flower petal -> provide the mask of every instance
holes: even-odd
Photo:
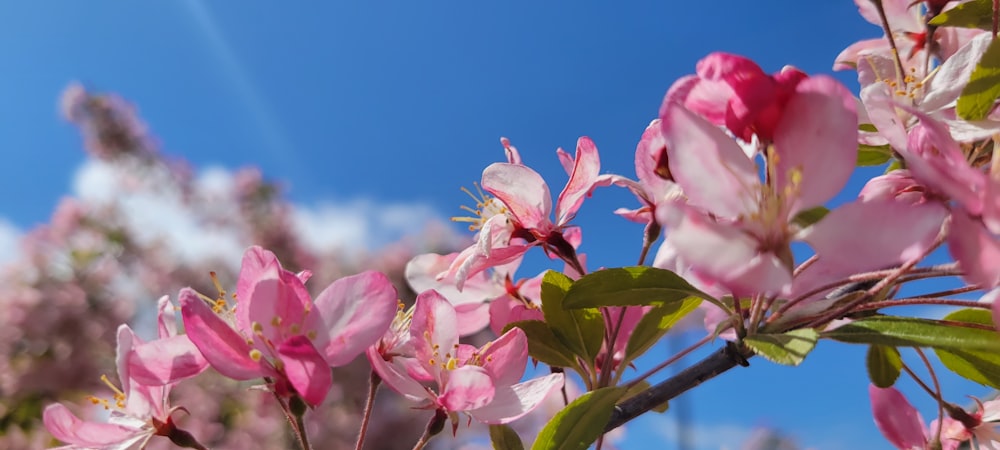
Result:
[[[549,217],[551,210],[551,194],[543,178],[536,172],[527,166],[507,163],[494,163],[487,167],[482,174],[481,187],[496,197],[507,206],[509,211],[523,227],[531,229],[546,229],[552,226]]]
[[[62,404],[56,403],[46,407],[43,413],[43,422],[47,430],[58,440],[79,446],[88,447],[104,447],[116,445],[121,445],[124,449],[150,434],[152,430],[146,430],[126,427],[107,423],[87,422],[82,421]]]
[[[882,433],[896,448],[903,449],[924,448],[927,441],[922,419],[917,411],[896,388],[879,388],[870,384],[869,393],[873,415],[876,425]]]
[[[147,385],[163,385],[173,383],[199,374],[207,368],[208,363],[187,335],[178,335],[172,337],[156,340],[135,346],[128,362],[130,375],[134,381]]]
[[[482,365],[491,375],[497,386],[509,386],[518,382],[523,376],[528,356],[528,348],[527,339],[524,331],[518,328],[513,328],[495,340],[485,345],[481,351],[480,358]]]
[[[598,151],[592,140],[588,137],[580,137],[578,140],[576,154],[572,173],[568,182],[559,196],[556,205],[557,227],[567,224],[574,216],[599,175],[600,169],[600,163]]]
[[[504,424],[509,423],[521,417],[535,409],[549,394],[561,388],[564,382],[564,374],[557,373],[509,386],[500,386],[496,388],[493,400],[487,405],[468,412],[475,418],[481,422],[489,424]]]
[[[181,290],[179,298],[186,334],[213,368],[225,376],[238,380],[244,380],[264,376],[262,365],[250,357],[251,345],[227,323],[217,316],[197,295],[193,290],[186,288]]]
[[[433,289],[419,294],[416,300],[410,330],[415,356],[422,364],[435,358],[440,359],[447,353],[453,352],[458,344],[457,317],[454,307]]]
[[[342,278],[334,282],[316,297],[314,313],[322,325],[312,329],[318,332],[317,345],[331,366],[340,366],[349,362],[378,340],[386,331],[395,316],[397,305],[397,292],[385,274],[375,271],[367,271],[359,274]]]
[[[448,371],[446,383],[438,398],[439,404],[450,412],[467,411],[483,407],[493,401],[495,390],[493,381],[488,372],[480,366],[465,366]]]
[[[855,101],[849,91],[835,79],[825,76],[814,76],[801,81],[796,86],[795,93],[787,103],[775,130],[774,147],[777,154],[775,180],[781,192],[793,192],[789,200],[789,216],[794,216],[797,212],[823,204],[842,189],[853,172],[857,158],[858,124]]]
[[[314,407],[323,402],[332,385],[332,372],[324,357],[320,354],[307,337],[299,335],[286,340],[279,345],[277,350],[284,365],[284,373],[292,385],[306,403]]]
[[[951,255],[959,264],[963,271],[963,278],[970,283],[977,284],[984,289],[991,289],[1000,285],[1000,243],[981,223],[971,218],[963,211],[957,210],[952,215],[952,221],[948,239],[948,245]]]
[[[739,146],[719,129],[678,104],[664,103],[661,113],[664,140],[666,144],[670,170],[676,182],[686,194],[691,204],[711,211],[719,216],[733,218],[748,212],[756,205],[755,198],[759,179],[756,167]]]

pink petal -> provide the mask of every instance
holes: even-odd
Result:
[[[881,52],[889,50],[888,42],[882,37],[877,39],[862,40],[852,44],[843,50],[835,58],[835,62],[833,66],[833,70],[852,70],[856,66],[860,66],[865,60],[861,55],[881,56]],[[870,3],[870,0],[860,0],[862,1]]]
[[[250,285],[247,294],[249,298],[238,304],[237,315],[241,306],[249,309],[247,318],[250,322],[252,328],[240,330],[247,334],[251,333],[253,324],[260,324],[265,338],[274,341],[280,341],[285,334],[285,329],[291,324],[302,324],[306,317],[306,313],[311,307],[311,297],[300,278],[295,274],[277,266],[275,270],[265,274]]]
[[[963,277],[967,282],[977,284],[984,289],[992,289],[1000,284],[1000,242],[990,234],[980,222],[974,220],[962,211],[957,209],[952,215],[952,221],[948,239],[949,250],[952,256],[959,264],[963,271]]]
[[[487,344],[482,348],[480,358],[482,365],[491,375],[496,386],[507,386],[517,383],[523,376],[528,356],[528,347],[526,335],[520,328],[513,328],[495,340]]]
[[[737,144],[719,129],[677,104],[665,103],[661,111],[664,138],[666,143],[670,169],[676,182],[687,195],[691,204],[707,209],[720,216],[734,218],[749,212],[755,204],[759,179],[755,165]]]
[[[931,112],[945,107],[956,101],[964,88],[968,84],[971,74],[981,59],[987,48],[992,41],[992,35],[984,33],[976,37],[963,46],[940,66],[935,74],[924,86],[926,94],[920,103],[920,108],[924,111]]]
[[[479,332],[489,325],[490,319],[489,311],[490,307],[490,303],[464,303],[455,306],[457,321],[457,331],[460,336],[468,336]]]
[[[252,287],[262,278],[277,278],[277,271],[281,269],[277,258],[272,252],[265,250],[259,246],[252,246],[245,251],[242,260],[240,273],[237,280],[236,297],[237,304],[236,313],[237,326],[242,330],[252,330],[252,325],[249,316],[250,309],[247,305],[252,296]]]
[[[178,335],[170,337],[135,346],[128,362],[130,376],[137,382],[147,385],[163,385],[173,383],[199,374],[207,368],[208,363],[187,335]]]
[[[265,375],[260,363],[250,357],[251,346],[247,341],[220,318],[201,300],[193,290],[186,288],[181,290],[179,298],[183,322],[187,335],[211,366],[225,376],[238,380],[245,380]]]
[[[794,95],[788,102],[775,130],[774,145],[777,153],[776,164],[776,183],[783,192],[790,192],[790,216],[802,210],[821,205],[838,193],[845,185],[855,167],[857,157],[858,123],[855,102],[850,92],[836,80],[826,76],[814,76],[798,83]]]
[[[679,78],[669,89],[665,96],[664,103],[677,103],[698,114],[706,120],[718,126],[725,125],[729,99],[733,96],[733,91],[727,83],[719,80],[705,80],[694,74]]]
[[[309,339],[299,334],[281,343],[277,350],[284,365],[284,373],[289,381],[305,402],[314,407],[322,403],[330,389],[332,382],[332,375],[330,367],[323,356],[317,350]]]
[[[504,145],[506,157],[509,163],[514,164],[523,164],[519,153],[516,147],[512,146],[509,140],[502,136],[500,140],[503,147]]]
[[[946,126],[938,121],[915,110],[911,110],[920,120],[920,124],[910,132],[906,149],[900,151],[907,163],[908,168],[915,178],[955,200],[971,213],[980,214],[982,207],[981,193],[984,191],[986,178],[983,173],[972,168],[967,162],[961,149],[951,136]]]
[[[675,184],[658,171],[667,168],[659,166],[666,163],[666,142],[663,138],[661,120],[656,118],[646,128],[636,148],[635,157],[636,174],[643,188],[644,193],[649,193],[649,200],[655,202],[664,193],[673,189]]]
[[[897,448],[902,449],[923,448],[927,442],[922,419],[917,411],[897,389],[891,387],[884,389],[869,385],[869,393],[873,415],[876,425],[882,434]]]
[[[489,192],[506,205],[509,211],[523,227],[531,229],[547,229],[552,226],[549,217],[551,210],[551,195],[545,182],[539,174],[526,166],[506,163],[494,163],[486,168],[483,173],[481,183],[483,189]]]
[[[493,400],[487,405],[468,412],[479,421],[488,424],[504,424],[512,422],[530,412],[540,405],[545,398],[553,392],[561,388],[564,382],[564,374],[557,373],[519,383],[512,386],[500,386],[496,388]]]
[[[508,226],[506,217],[498,215],[488,220],[480,231],[477,242],[472,246],[462,251],[453,263],[446,276],[454,275],[458,289],[462,290],[465,282],[468,278],[486,269],[511,262],[519,258],[535,244],[511,244],[511,230]]]
[[[341,366],[351,361],[368,347],[377,342],[388,329],[396,313],[398,299],[396,291],[392,284],[384,274],[374,271],[367,271],[360,274],[342,278],[334,282],[316,297],[313,313],[319,320],[316,328],[311,328],[319,333],[316,344],[331,366]]]
[[[169,296],[163,296],[158,301],[158,336],[161,338],[171,337],[177,334],[176,317],[175,312],[176,308],[170,301]]]
[[[47,430],[58,440],[79,446],[88,447],[102,447],[120,445],[125,448],[149,434],[151,430],[144,430],[105,423],[85,422],[80,419],[61,404],[57,403],[46,407],[43,413],[43,422]]]
[[[419,294],[416,300],[410,331],[416,358],[423,363],[432,359],[440,360],[446,353],[451,354],[458,344],[457,317],[454,307],[435,291],[431,290]]]
[[[439,404],[450,412],[467,411],[483,407],[493,401],[495,389],[493,381],[487,371],[481,367],[475,366],[464,366],[447,372],[447,382],[438,398]]]
[[[366,350],[366,355],[373,369],[378,375],[391,389],[405,396],[412,401],[417,401],[427,398],[427,391],[420,382],[409,376],[406,366],[407,362],[418,364],[413,358],[393,357],[391,361],[386,361],[374,346]]]
[[[667,235],[667,242],[676,249],[679,256],[711,284],[720,283],[738,295],[766,292],[777,293],[791,282],[790,268],[784,266],[774,254],[760,251],[760,242],[747,235],[741,228],[715,223],[692,208],[687,208],[679,214],[679,219],[663,220],[672,230]],[[660,214],[660,219],[664,219],[666,215]]]
[[[935,203],[913,205],[905,202],[885,199],[865,202],[858,201],[843,205],[833,210],[819,222],[800,233],[799,237],[807,242],[825,262],[839,268],[851,268],[853,273],[877,269],[902,262],[922,254],[935,239],[948,212],[942,205]]]
[[[597,148],[590,138],[582,137],[578,139],[575,162],[569,181],[559,196],[556,206],[557,226],[565,225],[573,218],[600,173],[600,162]]]

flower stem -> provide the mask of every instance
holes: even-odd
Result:
[[[441,432],[444,426],[445,422],[448,418],[448,414],[442,409],[437,409],[434,415],[428,423],[424,432],[413,448],[413,450],[422,450],[428,443],[431,438]]]
[[[362,450],[374,405],[374,401],[376,396],[377,390],[381,382],[381,379],[377,373],[373,370],[370,375],[368,396],[367,398],[362,422],[355,448],[357,450]]]

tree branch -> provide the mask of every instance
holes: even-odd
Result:
[[[739,365],[745,367],[750,365],[747,360],[754,355],[749,349],[730,342],[726,346],[670,378],[632,397],[616,406],[609,422],[604,431],[608,432],[695,387]]]

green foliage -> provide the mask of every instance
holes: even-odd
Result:
[[[522,329],[527,337],[529,356],[553,367],[565,367],[577,369],[578,365],[573,357],[574,352],[567,347],[560,338],[558,338],[546,323],[538,320],[528,320],[510,323],[504,328],[505,332],[514,327]]]
[[[1000,339],[995,331],[972,325],[964,326],[959,322],[890,316],[880,315],[858,320],[822,334],[822,337],[848,343],[873,344],[895,347],[928,347],[950,351],[983,351],[1000,353]]]
[[[544,276],[541,291],[541,306],[545,321],[556,336],[575,354],[592,366],[602,346],[605,332],[603,316],[597,308],[586,308],[571,310],[564,308],[567,292],[574,283],[571,279],[561,273],[549,270]]]
[[[784,333],[776,334],[756,334],[745,338],[743,342],[757,354],[775,363],[794,366],[801,364],[805,357],[815,346],[820,336],[814,329],[809,328],[789,331]]]
[[[601,435],[613,412],[615,404],[625,395],[626,389],[622,387],[606,387],[585,394],[571,403],[551,419],[540,432],[531,450],[585,450]]]
[[[992,0],[972,0],[967,2],[959,4],[955,7],[936,16],[928,24],[943,27],[979,28],[985,30],[992,30]]]
[[[691,296],[707,299],[711,297],[695,288],[682,278],[671,271],[645,266],[636,266],[600,270],[587,275],[576,281],[566,294],[564,306],[571,309],[613,306],[635,306],[658,305],[681,301]]]
[[[953,349],[949,350],[935,349],[935,352],[945,367],[963,377],[981,384],[1000,389],[1000,354],[994,351],[971,349]],[[943,318],[947,321],[974,324],[988,326],[993,326],[991,311],[984,309],[971,308],[954,311]],[[1000,339],[1000,335],[995,338]]]
[[[877,146],[863,144],[859,144],[856,166],[878,166],[887,163],[893,156],[891,148],[888,144]]]
[[[679,321],[699,306],[702,302],[701,298],[690,297],[680,302],[674,302],[656,306],[646,313],[635,327],[627,345],[623,365],[627,365],[631,361],[640,356],[650,348],[668,331]]]
[[[956,106],[956,114],[963,119],[972,121],[984,119],[992,110],[996,101],[1000,96],[1000,44],[998,39],[994,39],[985,52],[973,71],[968,82],[957,101]]]
[[[870,346],[867,354],[866,363],[869,377],[873,384],[880,388],[892,387],[901,374],[902,362],[899,351],[893,347],[878,345]]]
[[[523,450],[524,448],[521,440],[518,434],[508,425],[489,425],[489,432],[490,438],[493,448],[496,450]]]

